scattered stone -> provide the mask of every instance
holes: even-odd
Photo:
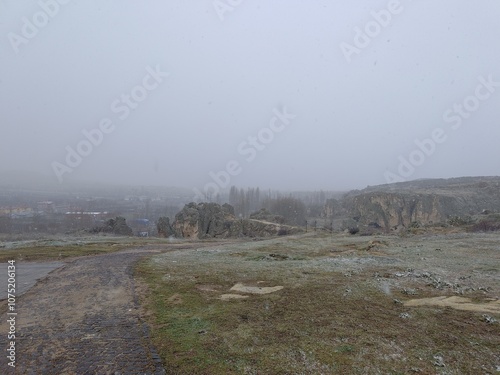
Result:
[[[408,288],[404,288],[401,292],[406,295],[417,295],[417,293],[415,289]]]
[[[398,316],[402,319],[407,319],[411,318],[411,315],[408,313],[402,313]]]
[[[485,303],[474,303],[468,298],[456,296],[440,296],[436,297],[409,300],[404,303],[404,306],[410,307],[423,306],[427,306],[450,307],[458,310],[467,311],[472,311],[499,314],[500,312],[500,300],[496,300]]]
[[[387,247],[387,243],[385,241],[375,240],[371,240],[370,242],[369,240],[367,247],[365,248],[367,251],[371,250],[375,248],[376,249],[382,247]]]
[[[491,290],[491,288],[489,287],[479,287],[478,290],[485,292],[490,292]]]
[[[497,322],[497,319],[494,318],[486,314],[483,314],[482,316],[484,321],[489,324],[493,324]]]
[[[276,260],[281,261],[289,259],[289,256],[281,254],[277,254],[273,253],[271,254],[269,254],[269,258],[273,259],[271,260]]]
[[[439,367],[445,367],[445,365],[443,357],[439,355],[436,355],[433,357],[435,361],[433,363],[434,366]]]
[[[258,287],[246,286],[240,283],[235,284],[230,290],[232,291],[236,291],[244,293],[257,294],[261,295],[264,294],[268,294],[276,292],[283,289],[284,288],[283,286],[267,287]]]
[[[392,295],[390,284],[385,282],[380,285],[381,290],[387,295],[390,296]]]

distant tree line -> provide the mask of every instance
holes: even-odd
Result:
[[[234,186],[231,186],[229,194],[228,203],[234,207],[235,215],[239,217],[240,215],[246,218],[252,213],[259,210],[261,208],[261,194],[259,188],[249,188],[245,191],[244,189],[239,189]]]
[[[270,215],[276,215],[282,217],[285,223],[292,225],[305,225],[307,210],[305,205],[301,200],[290,195],[286,196],[279,192],[268,191],[264,193],[258,188],[239,189],[233,185],[229,192],[228,203],[234,207],[235,216],[245,218],[249,217],[264,208]]]
[[[273,214],[282,216],[287,224],[298,226],[304,226],[306,221],[306,207],[304,203],[300,200],[296,198],[290,197],[268,198],[263,201],[262,206]]]

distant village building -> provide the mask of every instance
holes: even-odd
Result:
[[[3,216],[13,218],[31,218],[35,215],[35,211],[30,207],[23,206],[19,206],[17,207],[4,207],[0,208],[0,216]]]

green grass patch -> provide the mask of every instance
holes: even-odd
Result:
[[[56,260],[61,260],[67,258],[81,256],[96,255],[120,250],[124,248],[118,246],[98,244],[93,245],[77,246],[42,246],[13,249],[4,250],[0,251],[0,262],[6,262],[11,259],[27,261]]]
[[[213,317],[224,313],[223,305],[217,307],[218,303],[207,305],[200,295],[196,293],[189,287],[168,283],[163,280],[162,274],[149,265],[147,259],[136,266],[136,271],[149,286],[150,291],[146,298],[147,307],[154,313],[152,337],[155,344],[170,369],[175,373],[190,374],[231,373],[231,367],[225,363],[231,359],[223,349],[223,345],[215,340],[211,333],[215,330],[214,326],[216,323]]]
[[[114,252],[149,244],[145,241],[138,240],[127,238],[122,239],[124,240],[119,239],[111,241],[98,241],[100,242],[83,241],[80,243],[57,244],[35,243],[30,246],[25,246],[13,248],[4,248],[0,249],[0,262],[6,262],[9,260],[35,261],[62,260],[69,258],[83,256],[90,256]]]

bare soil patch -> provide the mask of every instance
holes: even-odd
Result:
[[[444,296],[440,297],[436,297],[417,299],[413,299],[405,302],[404,306],[410,307],[423,306],[429,306],[450,307],[458,310],[480,312],[484,312],[496,314],[500,314],[500,300],[496,300],[483,303],[474,303],[468,298],[453,296],[449,297]]]
[[[270,287],[254,286],[246,286],[241,283],[238,283],[229,290],[244,293],[254,294],[258,294],[260,295],[273,293],[283,289],[285,287],[281,286]]]

